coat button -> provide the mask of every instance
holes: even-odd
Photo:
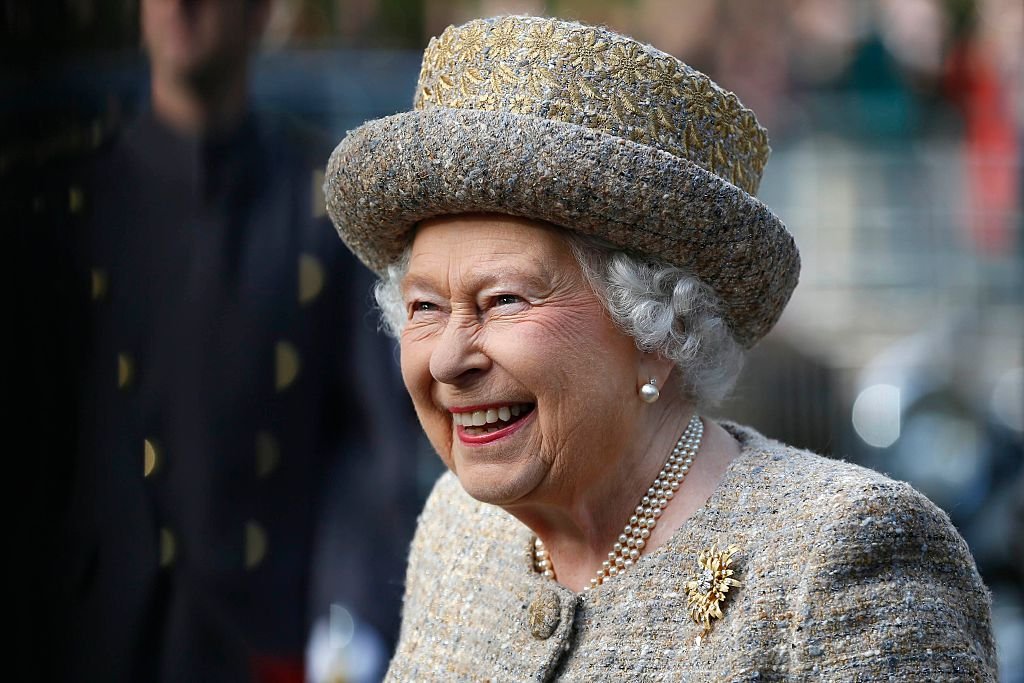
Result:
[[[299,261],[299,291],[298,298],[300,305],[304,306],[315,300],[322,290],[325,282],[325,271],[320,261],[315,256],[308,254],[301,254]]]
[[[165,527],[160,529],[160,557],[159,562],[161,568],[169,568],[175,561],[177,554],[177,544],[175,536],[172,531]]]
[[[325,174],[323,169],[315,169],[312,173],[311,179],[312,181],[312,214],[313,218],[320,218],[326,215],[326,199],[324,189]]]
[[[128,390],[133,386],[135,379],[135,363],[133,358],[129,353],[118,353],[117,360],[117,384],[119,389],[124,390]]]
[[[280,457],[280,449],[276,438],[269,431],[260,431],[256,433],[255,447],[256,457],[255,466],[256,476],[261,479],[268,477],[272,474],[277,467]]]
[[[85,197],[84,193],[80,187],[72,185],[68,190],[68,206],[70,213],[77,214],[81,212],[84,206],[85,201]]]
[[[153,439],[144,439],[144,477],[148,478],[157,472],[162,467],[162,461],[161,452],[158,444]]]
[[[281,341],[276,344],[275,351],[275,387],[279,393],[293,384],[299,373],[301,365],[299,354],[294,345],[287,341]]]
[[[90,271],[90,293],[91,299],[95,302],[103,301],[106,298],[109,287],[109,276],[106,270],[99,268],[92,268]]]
[[[561,619],[560,601],[557,593],[551,589],[545,589],[533,600],[528,609],[528,620],[531,633],[535,638],[542,640],[549,638],[555,631]]]
[[[252,570],[259,566],[264,560],[267,550],[267,539],[266,534],[262,526],[254,520],[251,520],[246,523],[245,530],[245,566],[247,570]]]

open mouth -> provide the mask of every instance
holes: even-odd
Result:
[[[452,412],[453,423],[462,438],[467,437],[471,440],[492,435],[497,437],[509,432],[531,413],[534,409],[535,405],[531,403],[518,403],[494,406],[468,411]]]

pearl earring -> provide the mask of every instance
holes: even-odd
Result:
[[[660,392],[656,385],[658,381],[652,377],[649,381],[640,388],[639,393],[641,399],[647,403],[653,403],[658,400],[660,396]]]

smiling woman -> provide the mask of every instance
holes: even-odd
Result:
[[[413,111],[368,123],[345,137],[332,156],[327,175],[328,209],[343,240],[382,280],[375,291],[389,328],[400,337],[402,374],[425,432],[448,469],[426,505],[410,555],[401,637],[388,680],[808,680],[944,679],[995,680],[988,596],[965,545],[942,512],[905,484],[769,440],[749,429],[700,417],[701,411],[727,395],[740,369],[743,352],[772,329],[796,284],[800,257],[782,222],[753,196],[769,151],[765,133],[736,97],[669,55],[605,29],[535,17],[501,17],[449,28],[427,47]]]

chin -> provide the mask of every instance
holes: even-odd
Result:
[[[463,461],[454,470],[464,490],[472,497],[481,502],[499,506],[506,506],[520,502],[535,490],[543,478],[543,474],[532,470],[522,471],[508,465],[469,463]]]

